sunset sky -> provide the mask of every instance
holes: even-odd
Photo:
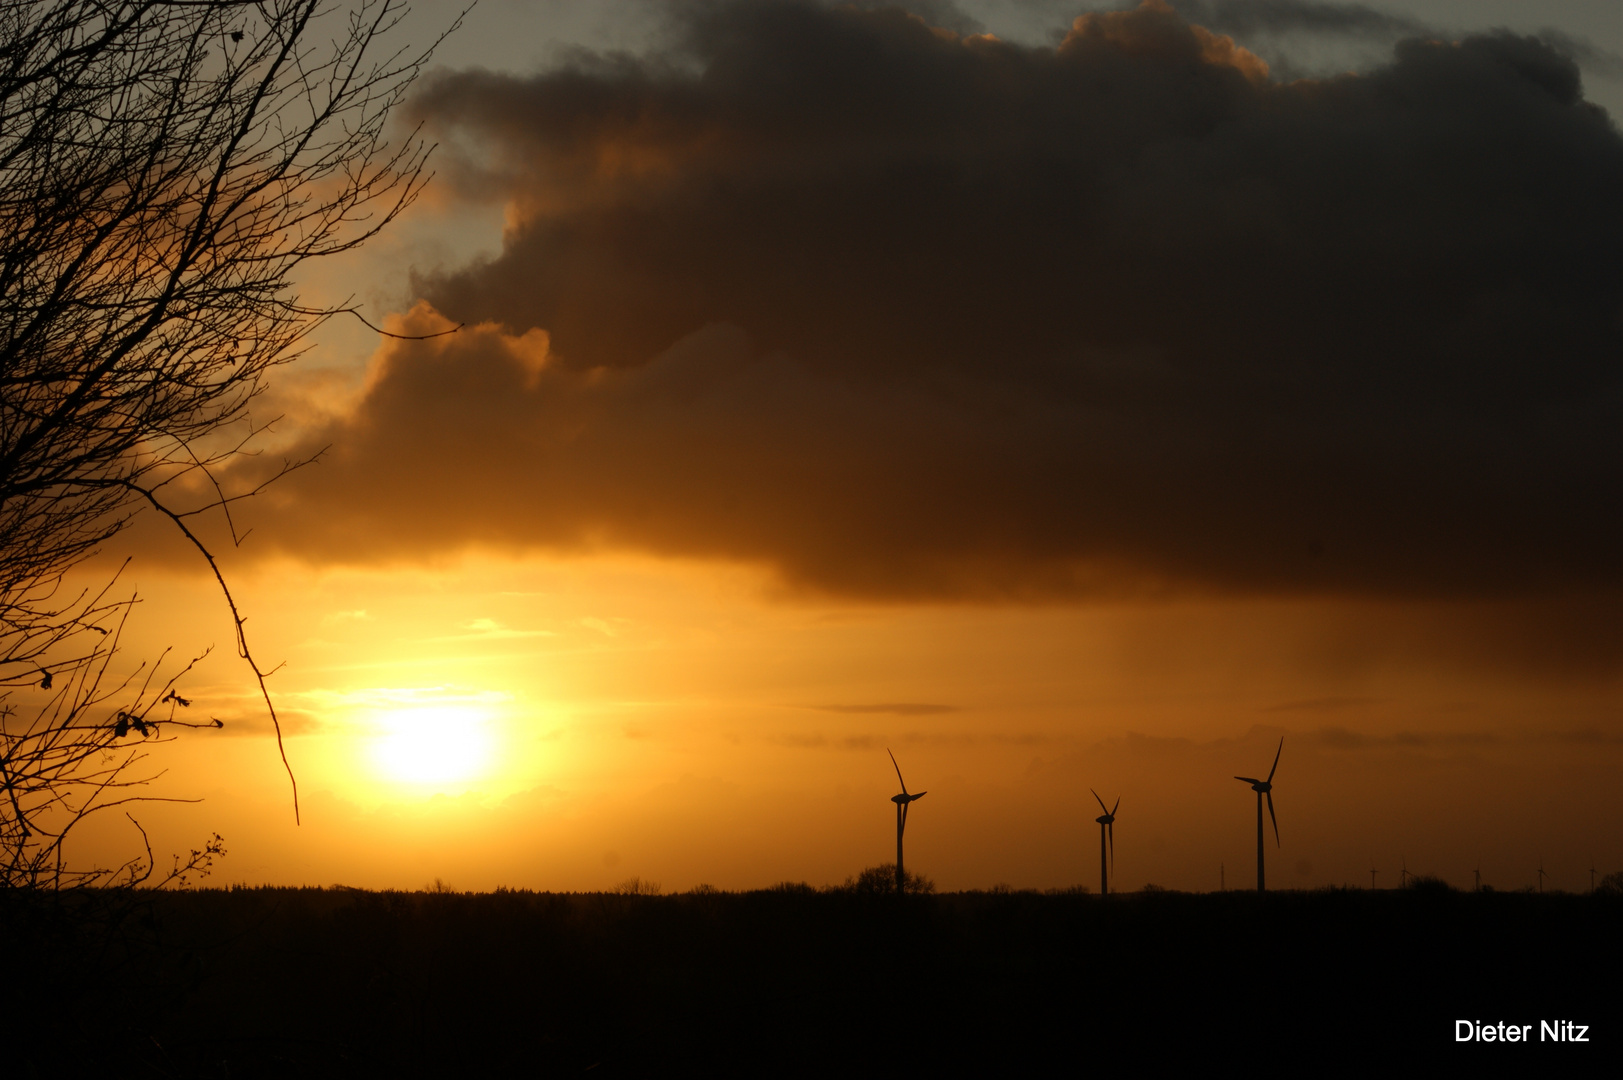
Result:
[[[434,183],[403,218],[359,252],[307,269],[310,302],[354,300],[400,335],[465,328],[426,342],[384,340],[353,320],[324,327],[309,354],[281,370],[256,419],[284,418],[228,479],[246,486],[282,460],[327,453],[240,508],[249,539],[221,559],[271,683],[301,795],[302,826],[251,674],[232,653],[229,614],[204,565],[163,523],[148,520],[110,545],[95,573],[134,556],[121,581],[141,594],[124,657],[211,655],[182,683],[196,713],[227,725],[149,749],[156,795],[204,800],[140,810],[160,854],[222,832],[230,851],[211,883],[596,890],[635,875],[675,889],[833,883],[894,857],[892,749],[913,791],[906,861],[945,889],[1098,885],[1095,790],[1115,802],[1118,883],[1204,890],[1254,884],[1255,798],[1233,775],[1263,776],[1282,736],[1270,885],[1397,884],[1400,868],[1497,886],[1587,888],[1590,870],[1623,870],[1623,378],[1623,5],[1605,2],[1444,0],[1338,5],[1293,0],[1102,4],[1007,0],[873,4],[485,0],[446,44],[400,118],[437,142]],[[111,813],[80,839],[78,858],[111,861],[139,839]],[[438,1],[412,15],[424,42],[457,14]]]

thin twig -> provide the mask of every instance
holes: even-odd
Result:
[[[255,676],[275,730],[278,750],[292,788],[296,824],[302,824],[298,796],[297,781],[286,754],[280,722],[265,680],[269,674],[261,669],[252,655],[246,637],[243,617],[213,554],[188,526],[182,517],[165,505],[151,493],[133,484],[133,489],[161,513],[170,519],[206,560],[226,600],[233,619],[239,656],[246,661]]]
[[[332,313],[346,313],[352,315],[370,329],[381,335],[395,340],[412,341],[421,341],[450,335],[456,333],[465,327],[465,323],[459,323],[455,326],[443,331],[422,335],[402,335],[387,331],[373,324],[363,316],[354,307],[332,309]]]

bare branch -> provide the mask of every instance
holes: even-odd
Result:
[[[148,881],[155,873],[151,853],[116,870],[65,871],[63,845],[75,827],[97,811],[143,799],[145,745],[166,741],[161,729],[222,726],[175,719],[189,704],[164,657],[129,667],[119,654],[122,628],[138,600],[115,598],[111,587],[73,592],[70,575],[149,507],[168,519],[203,556],[232,614],[238,654],[253,674],[270,717],[299,820],[298,790],[267,678],[249,648],[244,616],[195,520],[217,510],[240,545],[234,505],[313,459],[249,469],[256,439],[270,427],[252,414],[273,370],[300,357],[314,331],[335,315],[351,315],[384,336],[352,303],[320,307],[300,300],[293,283],[302,263],[354,248],[386,226],[422,193],[431,148],[416,131],[394,134],[388,120],[442,37],[414,50],[401,37],[405,0],[0,0],[0,789],[0,887]],[[224,850],[206,844],[164,881],[181,881]]]
[[[245,632],[245,621],[213,554],[188,526],[182,516],[172,511],[149,492],[141,491],[141,495],[160,513],[169,518],[202,555],[210,568],[229,607],[234,624],[238,654],[249,666],[255,677],[272,722],[276,737],[278,749],[292,788],[296,824],[301,823],[296,779],[286,754],[280,723],[265,680],[282,665],[267,672],[262,670],[252,655]]]

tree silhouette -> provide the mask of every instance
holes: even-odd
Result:
[[[299,463],[287,462],[238,491],[223,485],[223,465],[248,452],[266,423],[251,412],[271,370],[298,356],[312,329],[353,307],[301,303],[292,276],[302,262],[351,249],[385,226],[421,191],[428,148],[414,133],[391,145],[386,119],[433,50],[406,50],[394,42],[406,10],[400,0],[359,0],[349,8],[311,0],[250,3],[165,0],[0,0],[0,735],[0,885],[63,883],[62,842],[84,815],[126,802],[142,779],[129,740],[154,738],[186,705],[173,676],[160,680],[155,662],[120,680],[109,666],[133,598],[118,599],[108,587],[74,592],[67,576],[146,508],[167,517],[206,559],[232,611],[238,650],[258,682],[281,747],[281,728],[225,579],[194,525],[202,513],[221,513],[236,543],[231,506]]]
[[[929,894],[935,892],[935,885],[931,879],[910,871],[903,871],[899,890],[897,867],[893,862],[863,869],[855,878],[847,878],[843,889],[860,894],[883,894],[894,895],[899,891],[905,894]]]

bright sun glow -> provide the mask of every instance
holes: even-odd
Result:
[[[374,760],[381,774],[392,781],[408,783],[442,783],[474,780],[486,774],[494,758],[494,742],[484,710],[464,705],[426,705],[406,708],[386,714],[379,719],[380,732],[373,746]]]

